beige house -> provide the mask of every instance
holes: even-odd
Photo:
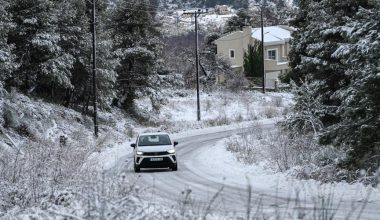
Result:
[[[280,74],[287,72],[289,68],[288,63],[288,55],[290,47],[289,43],[293,29],[287,26],[271,26],[267,27],[264,27],[264,64],[266,80],[266,87],[274,87],[275,82]],[[230,62],[232,67],[242,71],[244,62],[244,52],[248,50],[248,45],[252,44],[256,41],[261,41],[261,28],[244,27],[242,31],[236,31],[223,36],[213,42],[217,45],[217,54]]]

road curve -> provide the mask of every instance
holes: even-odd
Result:
[[[266,213],[270,212],[295,214],[294,209],[302,210],[307,213],[319,208],[311,201],[298,201],[293,197],[283,197],[277,196],[276,189],[273,189],[271,193],[265,193],[252,189],[248,194],[248,186],[244,184],[234,185],[229,184],[223,181],[221,177],[219,182],[214,178],[208,178],[200,174],[203,168],[194,163],[194,159],[209,147],[214,145],[220,140],[241,132],[241,129],[237,129],[176,139],[181,143],[177,146],[178,171],[173,171],[165,169],[144,170],[140,173],[134,173],[133,168],[133,157],[131,154],[117,165],[114,170],[127,170],[127,175],[132,179],[138,179],[137,183],[139,187],[146,191],[145,198],[153,203],[176,205],[182,205],[185,201],[192,209],[201,213],[212,212],[222,215],[226,214],[243,217],[247,216],[247,210],[250,210],[252,216],[259,210]],[[373,207],[377,204],[367,204],[361,218],[359,219],[377,219],[373,216],[380,216],[379,208]],[[335,216],[338,219],[347,219],[347,215],[350,211],[351,201],[344,201]],[[260,128],[265,129],[273,128],[273,125],[260,125]],[[281,215],[280,219],[286,219],[285,215]],[[251,202],[249,203],[249,195],[251,195]],[[191,197],[186,197],[187,193]],[[356,212],[360,212],[359,208]],[[357,216],[354,212],[353,216]],[[289,219],[296,218],[294,216]]]
[[[202,168],[194,165],[192,160],[203,152],[207,147],[215,145],[220,140],[240,132],[242,129],[234,129],[210,134],[200,135],[177,139],[181,143],[177,146],[178,170],[174,172],[166,169],[144,170],[136,175],[133,171],[133,163],[132,154],[127,163],[127,168],[131,175],[138,176],[140,185],[142,185],[151,191],[149,199],[172,202],[175,203],[180,203],[184,200],[185,194],[191,190],[190,197],[191,202],[194,208],[204,212],[210,205],[209,212],[215,211],[220,214],[231,213],[235,215],[246,215],[248,200],[248,187],[243,184],[239,186],[229,185],[221,181],[212,180],[198,174],[197,170]],[[260,192],[252,191],[252,200],[251,209],[255,208],[255,202],[260,199],[260,204],[264,207],[272,207],[274,206],[281,207],[288,203],[289,198],[281,198],[270,195],[266,195]],[[273,125],[261,125],[262,128],[267,129],[273,127]]]

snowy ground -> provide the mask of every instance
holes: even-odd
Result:
[[[167,101],[158,114],[153,112],[149,99],[140,99],[137,104],[150,115],[151,126],[141,125],[127,117],[119,111],[106,112],[100,113],[101,138],[93,143],[91,118],[86,117],[77,112],[57,105],[45,103],[41,100],[32,100],[22,95],[14,94],[1,100],[0,105],[8,104],[15,112],[15,117],[27,125],[30,130],[47,149],[57,142],[60,135],[67,135],[69,144],[75,154],[68,154],[67,164],[74,164],[84,149],[90,149],[80,171],[75,172],[76,177],[71,177],[70,181],[57,186],[52,196],[49,189],[41,191],[40,201],[26,205],[28,192],[37,191],[33,188],[16,188],[20,187],[31,187],[24,181],[10,187],[7,182],[1,182],[2,195],[0,219],[34,218],[45,219],[81,218],[87,216],[99,218],[103,215],[116,216],[120,215],[132,219],[142,218],[173,219],[185,219],[204,216],[205,211],[181,213],[181,208],[175,203],[171,209],[163,208],[158,198],[153,201],[146,200],[147,197],[139,197],[139,191],[151,192],[136,186],[135,181],[142,177],[134,174],[130,168],[132,148],[129,146],[138,132],[164,130],[172,133],[172,137],[191,147],[178,148],[183,155],[189,155],[180,169],[176,178],[177,184],[173,189],[184,190],[184,181],[196,180],[194,191],[198,189],[212,196],[213,183],[229,186],[227,193],[239,189],[245,192],[248,182],[254,191],[270,195],[294,198],[298,189],[301,199],[310,198],[328,198],[332,195],[341,200],[345,208],[354,205],[359,208],[364,204],[376,213],[375,207],[379,205],[379,189],[356,184],[351,185],[346,183],[325,184],[312,180],[297,180],[287,173],[274,172],[270,164],[263,162],[252,165],[246,165],[239,162],[233,154],[227,150],[223,135],[241,131],[246,128],[258,125],[271,126],[287,112],[292,104],[291,95],[284,93],[268,93],[264,95],[257,92],[232,93],[223,91],[201,94],[201,122],[196,122],[196,97],[194,92],[183,90],[167,96]],[[18,134],[18,129],[2,128],[18,146],[29,146],[28,138]],[[170,180],[172,172],[157,173],[144,173],[145,181],[151,183],[150,178]],[[202,150],[192,152],[191,144],[197,141],[203,146]],[[202,142],[202,138],[206,140],[215,136],[221,140],[214,142]],[[25,173],[25,178],[38,178],[32,173]],[[217,211],[207,217],[221,218]],[[9,145],[9,140],[1,139],[1,145]],[[130,210],[128,214],[118,212],[121,210]],[[13,208],[8,209],[11,201],[15,204]],[[61,168],[71,171],[75,168],[67,169],[66,165]],[[20,197],[8,197],[12,194]]]
[[[173,137],[178,138],[200,134],[211,133],[247,127],[251,125],[253,121],[261,120],[261,123],[272,123],[281,119],[289,110],[292,104],[292,95],[285,93],[271,93],[263,94],[258,92],[246,91],[239,93],[234,93],[226,91],[220,91],[209,93],[201,93],[200,97],[201,115],[202,121],[197,121],[197,107],[196,93],[193,91],[181,90],[168,97],[166,105],[163,105],[159,114],[153,113],[152,107],[148,98],[143,98],[138,100],[137,104],[139,108],[151,113],[151,119],[158,127],[151,126],[151,127],[135,125],[131,127],[131,133],[135,135],[140,132],[165,131],[173,134]],[[101,167],[105,169],[109,169],[119,160],[129,154],[133,150],[128,146],[134,139],[130,137],[127,142],[107,148],[101,155]]]
[[[6,163],[1,163],[0,189],[1,187],[0,218],[6,219],[23,216],[42,218],[70,215],[81,216],[88,214],[98,215],[100,213],[91,213],[94,207],[99,207],[98,198],[91,198],[88,193],[77,194],[77,190],[95,190],[99,189],[102,177],[101,170],[112,167],[116,162],[131,152],[129,144],[138,132],[164,130],[173,133],[182,132],[182,137],[197,132],[204,133],[199,129],[220,125],[229,125],[266,117],[262,105],[267,105],[270,110],[267,115],[273,118],[282,115],[289,103],[285,101],[277,107],[273,103],[278,101],[277,96],[287,96],[282,94],[269,94],[265,96],[254,92],[250,92],[239,94],[219,92],[208,94],[202,93],[202,116],[204,120],[200,122],[196,121],[195,95],[193,91],[179,91],[175,94],[168,93],[167,104],[162,106],[160,113],[153,112],[149,100],[145,99],[138,100],[138,105],[152,117],[143,125],[129,118],[119,110],[114,109],[109,112],[99,112],[100,136],[96,141],[93,137],[93,129],[92,118],[81,114],[76,111],[54,104],[47,103],[42,100],[31,99],[16,92],[2,94],[0,99],[1,113],[4,117],[1,121],[2,129],[0,142],[2,159]],[[248,97],[247,106],[253,108],[239,116],[238,112]],[[110,193],[108,199],[113,200],[121,193]],[[60,135],[67,138],[65,145],[60,145]],[[88,207],[82,207],[83,203],[90,200],[94,202]],[[109,184],[116,182],[118,175],[111,178]],[[65,200],[66,209],[57,201]],[[109,190],[124,190],[114,187]],[[42,211],[40,207],[44,207],[49,211]],[[103,169],[94,169],[100,165]],[[221,127],[222,131],[228,127]],[[71,201],[68,206],[66,200]],[[90,184],[90,188],[85,185]]]
[[[243,189],[243,194],[249,184],[256,193],[295,200],[299,200],[303,208],[296,214],[301,214],[308,209],[314,209],[318,207],[325,210],[328,216],[334,215],[338,219],[357,218],[361,208],[365,209],[365,219],[375,219],[377,214],[375,207],[380,205],[380,189],[358,183],[350,184],[342,182],[325,184],[315,180],[297,180],[291,172],[278,172],[269,161],[261,161],[252,165],[244,164],[238,160],[234,154],[226,150],[227,139],[223,139],[192,154],[191,158],[184,159],[183,169],[191,174],[179,174],[178,182],[173,182],[172,188],[177,189],[177,193],[186,189],[186,185],[192,185],[189,179],[180,176],[191,175],[187,178],[198,179],[204,185],[204,189],[196,182],[193,191],[200,190],[200,194],[205,193],[209,195],[206,200],[213,194],[213,188],[209,188],[210,183],[218,183],[235,188],[236,187]],[[180,125],[181,129],[177,130],[178,126],[172,126],[172,138],[177,139],[193,139],[195,144],[200,136],[212,136],[219,132],[234,131],[241,131],[248,127],[274,125],[280,117],[268,117],[267,108],[274,110],[276,116],[281,116],[292,103],[291,98],[288,94],[271,93],[266,95],[258,93],[245,93],[237,95],[232,93],[220,94],[221,93],[205,94],[201,95],[202,105],[202,113],[204,121],[199,123],[193,123],[196,116],[195,106],[196,102],[194,94],[189,92],[184,97],[178,96],[170,98],[168,104],[162,107],[160,114],[162,121]],[[132,150],[129,146],[130,142],[126,142],[101,154],[98,160],[102,162],[100,166],[106,170],[116,169],[121,160],[130,163]],[[166,187],[160,188],[160,178],[168,179],[173,178],[170,173],[152,173],[153,181],[148,175],[142,179],[148,184],[155,182],[158,191],[166,191]],[[230,120],[226,125],[213,127],[209,127],[208,121],[216,120],[222,116]],[[275,216],[273,207],[266,207],[269,216]],[[147,101],[141,100],[140,105],[148,109]],[[207,180],[203,183],[200,179]],[[161,186],[165,186],[165,181]],[[310,219],[310,215],[305,219]]]
[[[334,201],[332,207],[336,208],[341,203],[345,203],[349,206],[353,205],[357,208],[363,205],[365,201],[374,206],[380,206],[380,187],[374,188],[370,186],[364,186],[362,183],[350,184],[344,182],[323,184],[321,182],[313,180],[298,180],[288,173],[274,172],[271,164],[264,162],[258,164],[248,165],[239,162],[235,156],[230,152],[226,150],[226,140],[222,140],[209,148],[201,155],[195,159],[194,163],[203,168],[198,170],[198,174],[206,178],[221,182],[222,181],[226,184],[233,186],[247,186],[249,183],[253,190],[266,194],[274,194],[274,196],[287,197],[295,197],[297,192],[299,193],[299,198],[308,200],[317,199],[322,197],[327,198],[331,197]],[[210,161],[209,155],[212,153],[213,157]],[[344,215],[339,218],[345,218]]]
[[[376,215],[380,214],[376,208],[380,203],[380,189],[360,184],[336,183],[324,184],[314,180],[298,180],[288,173],[273,172],[273,165],[266,163],[261,163],[253,165],[246,165],[239,162],[233,154],[226,150],[226,140],[222,136],[227,136],[259,124],[267,129],[273,127],[275,120],[269,119],[250,123],[192,130],[172,135],[174,139],[179,140],[180,144],[177,149],[180,169],[176,172],[165,171],[143,172],[137,175],[133,173],[131,149],[128,143],[121,145],[112,154],[109,150],[106,155],[117,155],[117,157],[108,157],[100,159],[100,161],[107,160],[107,169],[111,172],[125,172],[127,177],[140,179],[138,185],[146,187],[147,196],[143,198],[158,206],[163,204],[174,206],[178,205],[177,197],[189,191],[191,195],[191,204],[188,209],[195,211],[195,216],[202,216],[207,213],[206,208],[214,196],[223,187],[222,191],[215,200],[209,211],[211,215],[217,219],[237,218],[245,215],[246,203],[248,188],[251,187],[252,193],[252,214],[258,214],[264,218],[275,218],[280,216],[280,220],[288,214],[292,216],[285,219],[294,219],[301,214],[306,216],[300,219],[315,219],[314,214],[318,218],[323,216],[335,219],[358,219],[359,214],[364,219],[377,219]],[[259,211],[255,210],[258,206],[262,206]],[[147,211],[149,216],[154,213]],[[259,201],[261,197],[265,201]],[[365,210],[360,213],[361,209]]]
[[[238,93],[234,93],[227,91],[219,91],[208,93],[200,93],[200,99],[201,121],[197,122],[197,103],[195,91],[183,90],[175,92],[175,95],[167,95],[168,99],[166,104],[162,106],[159,115],[151,113],[151,120],[160,125],[160,129],[174,133],[186,130],[221,125],[226,125],[234,123],[239,123],[245,121],[252,121],[270,118],[279,118],[288,113],[292,103],[292,95],[285,93],[268,93],[264,95],[259,92],[245,91]],[[140,99],[137,104],[139,108],[144,109],[149,112],[153,112],[149,99]]]

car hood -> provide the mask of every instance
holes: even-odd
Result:
[[[140,146],[136,149],[139,151],[146,152],[160,152],[167,151],[175,148],[171,145],[160,145],[158,146]]]

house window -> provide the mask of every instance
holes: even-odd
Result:
[[[234,49],[230,49],[229,51],[230,59],[235,59],[235,50]]]
[[[276,54],[277,50],[268,50],[268,59],[275,60],[277,60]]]

